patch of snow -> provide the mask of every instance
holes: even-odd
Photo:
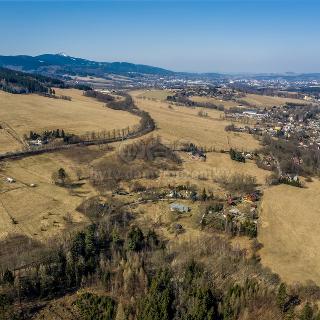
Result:
[[[57,54],[60,56],[67,57],[69,56],[65,53],[63,52],[61,52]]]

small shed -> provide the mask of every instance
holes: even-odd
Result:
[[[170,209],[172,212],[175,211],[182,213],[189,212],[191,209],[189,207],[179,203],[173,203],[172,205],[171,203]]]

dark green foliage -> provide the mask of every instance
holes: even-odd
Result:
[[[204,188],[201,195],[201,199],[202,201],[206,201],[208,197],[207,193],[206,192],[205,188]]]
[[[72,243],[71,248],[71,252],[74,258],[76,258],[79,256],[84,256],[85,254],[86,245],[85,242],[85,234],[84,232],[81,232],[77,233]]]
[[[233,149],[230,149],[229,154],[230,154],[230,158],[235,161],[241,162],[245,163],[245,158],[242,154],[242,153],[237,151]]]
[[[90,76],[95,76],[107,78],[106,74],[121,74],[133,78],[142,74],[167,75],[172,75],[174,72],[164,69],[156,67],[138,64],[134,64],[125,62],[100,62],[92,61],[75,57],[71,57],[58,54],[44,54],[33,57],[31,56],[0,56],[0,65],[7,65],[19,67],[23,70],[35,70],[38,72],[44,71],[55,74],[62,75],[69,74],[67,75]]]
[[[92,90],[92,87],[89,86],[85,84],[77,84],[73,86],[75,87],[74,88],[79,90],[88,91]]]
[[[2,279],[4,283],[11,284],[13,284],[14,280],[14,276],[12,272],[10,270],[6,269],[3,276],[3,279]]]
[[[217,310],[217,303],[215,298],[211,290],[206,288],[199,288],[195,290],[191,296],[192,303],[189,307],[187,312],[182,319],[189,320],[213,320],[218,318],[216,308]]]
[[[302,188],[303,187],[301,182],[300,179],[294,180],[295,179],[290,179],[286,177],[280,177],[279,179],[279,183],[281,184],[285,184],[290,185],[296,187]]]
[[[128,249],[133,251],[137,251],[141,250],[144,246],[144,236],[140,228],[136,227],[132,227],[128,234],[128,238],[127,243]]]
[[[209,213],[211,211],[213,213],[220,212],[222,211],[224,207],[223,203],[216,203],[209,205],[206,209],[207,213]]]
[[[0,319],[6,320],[16,319],[15,317],[10,311],[12,303],[12,299],[8,296],[5,294],[0,293]]]
[[[115,100],[108,103],[107,106],[108,107],[115,110],[122,110],[127,111],[140,117],[140,128],[146,130],[151,130],[155,129],[155,123],[154,121],[149,114],[149,113],[138,109],[134,103],[133,99],[132,98],[129,94],[123,93],[122,92],[122,96],[125,98],[120,100]]]
[[[245,307],[250,305],[256,298],[259,292],[259,285],[256,281],[251,279],[247,279],[243,285],[237,284],[232,285],[224,296],[222,306],[222,314],[224,320],[234,320],[238,319],[239,314]]]
[[[173,299],[174,301],[173,289],[171,283],[171,273],[167,270],[160,270],[157,274],[152,280],[150,288],[148,293],[145,298],[142,299],[140,307],[140,311],[137,317],[138,320],[169,320],[173,319]]]
[[[286,310],[287,303],[288,299],[287,288],[285,283],[281,283],[279,288],[278,291],[276,298],[276,302],[279,308],[282,312],[285,312]]]
[[[301,312],[299,319],[302,320],[313,320],[314,318],[314,312],[310,304],[308,303],[306,303]]]
[[[184,276],[184,280],[188,287],[191,284],[194,279],[198,278],[202,275],[203,271],[199,264],[197,263],[193,260],[191,260],[186,266]]]
[[[224,107],[221,105],[218,106],[210,102],[196,102],[188,98],[188,96],[184,93],[178,93],[172,96],[167,96],[167,101],[173,102],[179,105],[183,105],[189,107],[195,107],[212,109],[216,109],[222,111],[224,110]]]
[[[204,278],[204,271],[202,266],[197,263],[192,259],[185,267],[184,276],[182,284],[183,289],[179,298],[180,302],[179,313],[179,318],[186,320],[209,320],[218,319],[218,307],[217,300],[213,292]]]
[[[84,94],[85,96],[94,98],[101,102],[108,103],[115,100],[116,99],[112,96],[111,95],[90,89],[90,90],[85,91]]]
[[[33,92],[42,93],[49,93],[51,86],[61,87],[65,86],[63,81],[43,76],[25,73],[0,67],[0,89],[12,93],[35,93]]]
[[[241,228],[243,233],[251,238],[255,238],[257,235],[257,226],[255,222],[254,224],[254,221],[247,219],[241,224]]]
[[[40,139],[43,143],[47,143],[51,140],[62,138],[64,142],[69,142],[74,141],[79,138],[73,134],[67,133],[62,129],[57,129],[55,130],[46,130],[40,133],[34,132],[35,131],[30,131],[29,136],[26,137],[27,139],[32,140]]]
[[[109,297],[105,296],[101,296],[91,293],[87,292],[80,295],[76,301],[75,304],[79,310],[84,320],[112,320],[115,318],[116,308],[116,304],[114,300]]]
[[[157,235],[154,230],[149,230],[145,239],[146,246],[150,249],[157,248],[160,244],[160,240],[159,240]]]

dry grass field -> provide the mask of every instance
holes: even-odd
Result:
[[[264,246],[260,252],[263,265],[270,267],[275,272],[279,274],[281,278],[290,283],[299,281],[304,282],[311,279],[320,285],[320,261],[319,250],[320,236],[319,232],[320,226],[319,218],[320,212],[319,204],[320,198],[319,196],[320,184],[319,180],[308,184],[307,188],[303,189],[282,185],[270,188],[265,191],[261,207],[259,236],[259,240]]]
[[[21,148],[21,144],[16,140],[4,129],[0,129],[0,153],[4,153]]]
[[[320,237],[317,232],[318,216],[320,212],[318,208],[320,181],[311,182],[305,190],[283,185],[270,188],[266,188],[265,181],[270,172],[259,169],[252,160],[244,164],[231,160],[228,154],[216,152],[207,154],[206,162],[191,159],[186,153],[179,152],[182,162],[181,169],[175,172],[162,172],[159,178],[152,180],[140,179],[145,186],[164,186],[190,183],[196,185],[199,190],[203,188],[223,198],[227,193],[213,180],[219,176],[243,173],[257,177],[258,184],[264,188],[259,236],[259,240],[264,246],[261,251],[262,263],[270,268],[288,282],[305,281],[311,278],[320,284],[320,260],[316,254]],[[98,194],[87,179],[91,165],[108,155],[110,151],[96,147],[88,147],[47,154],[6,162],[0,173],[0,241],[12,235],[25,237],[43,244],[53,238],[89,223],[88,219],[76,210],[83,201]],[[137,123],[138,119],[130,114],[104,108],[101,103],[84,97],[80,91],[70,90],[57,90],[57,94],[72,95],[72,101],[56,100],[33,95],[27,96],[13,96],[0,92],[0,101],[7,111],[12,109],[9,114],[0,109],[0,120],[9,123],[20,136],[30,130],[52,129],[59,127],[77,133],[93,130],[120,128]],[[206,110],[208,117],[197,116],[200,109],[174,106],[169,108],[162,92],[147,91],[151,96],[147,99],[143,99],[145,91],[136,91],[132,93],[138,107],[150,113],[157,123],[157,130],[151,134],[160,135],[165,143],[193,142],[199,146],[214,147],[217,151],[231,147],[241,150],[253,150],[259,147],[258,141],[246,134],[227,132],[223,129],[231,122],[220,119],[223,113],[216,110]],[[133,210],[137,215],[137,223],[148,228],[155,225],[164,238],[174,241],[183,241],[200,236],[199,220],[201,213],[198,204],[187,203],[192,209],[190,214],[178,217],[172,214],[169,209],[169,201],[164,201],[156,204],[142,204]],[[63,167],[75,184],[72,188],[63,188],[52,183],[52,173]],[[4,144],[19,145],[16,139],[0,129],[0,152],[9,151]],[[170,231],[170,225],[176,222],[181,224],[185,231],[177,239],[175,234]],[[251,246],[241,239],[232,241],[235,246]],[[13,177],[16,183],[8,183],[5,177]],[[116,150],[122,143],[114,143]],[[78,180],[79,172],[84,179]],[[132,139],[123,143],[132,143]],[[36,111],[43,108],[38,115]]]
[[[226,149],[233,147],[242,150],[252,150],[258,148],[258,142],[253,137],[246,134],[227,132],[223,129],[231,122],[220,119],[223,113],[218,111],[205,109],[208,114],[208,118],[198,117],[199,108],[190,108],[178,106],[168,107],[168,103],[157,101],[145,100],[137,98],[144,93],[137,91],[132,93],[139,108],[149,112],[151,116],[155,119],[158,129],[156,133],[163,137],[165,142],[186,141],[190,141],[198,145],[203,146],[213,147],[217,150]]]
[[[249,94],[244,98],[240,99],[243,100],[249,103],[258,107],[266,107],[279,106],[283,105],[287,102],[298,103],[307,103],[306,101],[297,99],[289,98],[275,97],[263,95]]]
[[[220,177],[233,175],[237,173],[242,173],[256,177],[257,182],[260,186],[265,187],[266,178],[269,174],[269,172],[258,168],[253,161],[247,161],[245,164],[231,160],[229,154],[213,153],[207,153],[207,161],[192,160],[187,154],[182,152],[178,152],[179,157],[182,159],[182,166],[180,170],[175,172],[167,171],[162,172],[159,178],[153,180],[141,179],[142,184],[151,187],[163,187],[169,185],[177,185],[194,184],[200,191],[205,187],[207,191],[211,191],[215,194],[218,194],[223,197],[227,193],[214,181]]]
[[[239,103],[229,100],[230,101],[226,101],[219,99],[211,97],[194,96],[189,98],[192,99],[190,100],[197,102],[212,103],[216,105],[223,105],[224,107],[224,108],[228,109],[232,107],[235,107],[239,105]]]
[[[140,94],[139,97],[148,99],[152,99],[166,101],[168,95],[173,95],[173,91],[167,90],[149,90]]]
[[[109,109],[104,107],[102,103],[90,98],[83,96],[82,91],[70,89],[71,90],[57,90],[55,92],[59,95],[66,95],[72,97],[72,101],[68,101],[60,99],[54,99],[42,97],[38,95],[14,95],[0,91],[0,123],[5,123],[11,126],[14,131],[21,137],[32,130],[37,132],[45,130],[59,129],[63,129],[67,132],[78,134],[82,134],[89,131],[99,131],[116,129],[120,129],[138,124],[139,118],[126,112]],[[14,150],[19,146],[0,129],[0,152]]]
[[[3,239],[12,233],[26,236],[40,241],[44,241],[66,230],[89,221],[75,209],[83,202],[86,198],[96,194],[94,190],[86,179],[78,181],[77,174],[80,168],[84,177],[89,173],[86,172],[87,166],[80,166],[78,162],[72,159],[77,157],[77,153],[72,157],[68,156],[68,152],[77,152],[75,150],[62,153],[56,153],[40,155],[19,160],[7,162],[0,174],[0,239]],[[71,180],[74,184],[69,188],[61,187],[54,184],[51,177],[53,172],[57,171],[61,166],[65,169]],[[8,183],[5,177],[11,177],[15,179],[15,183]],[[32,188],[31,184],[35,184]],[[90,152],[88,148],[85,149]]]

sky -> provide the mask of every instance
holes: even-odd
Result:
[[[320,0],[256,0],[246,1],[240,0],[174,1],[166,0],[122,1],[118,0],[92,1],[57,0],[53,2],[45,0],[31,1],[0,1],[0,55],[15,55],[22,54],[33,55],[63,52],[69,55],[100,61],[124,61],[152,65],[177,71],[200,72],[320,72]]]

